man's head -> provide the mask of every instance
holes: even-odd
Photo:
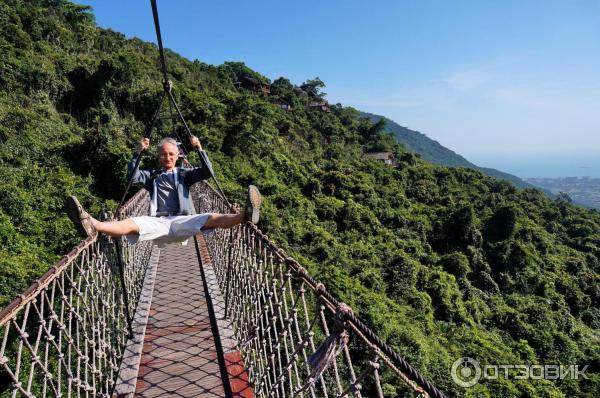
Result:
[[[175,167],[179,154],[177,143],[174,139],[168,137],[161,140],[158,145],[158,151],[159,161],[162,167],[166,170],[171,170]]]

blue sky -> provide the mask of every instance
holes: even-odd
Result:
[[[241,61],[271,79],[284,76],[296,83],[318,76],[325,82],[329,101],[384,115],[407,127],[418,130],[479,165],[498,168],[522,177],[580,175],[600,176],[600,1],[425,1],[278,1],[158,0],[164,45],[189,58],[213,64],[229,61]],[[150,41],[155,41],[150,1],[83,0],[93,7],[99,25]]]

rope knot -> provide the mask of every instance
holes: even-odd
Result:
[[[339,324],[343,328],[347,319],[349,315],[353,314],[353,312],[350,306],[345,303],[341,302],[336,309],[335,320],[336,326]]]
[[[308,271],[303,267],[297,263],[296,262],[297,269],[301,276],[302,275],[304,277],[308,276]]]
[[[349,336],[345,329],[345,324],[347,316],[352,313],[351,308],[344,303],[340,303],[337,307],[334,322],[334,326],[332,332],[318,349],[308,358],[308,363],[312,371],[310,377],[317,380],[327,368],[335,359],[335,358],[349,342]],[[324,292],[325,288],[322,283],[318,283],[316,287],[317,291]]]
[[[113,212],[109,210],[108,210],[104,212],[103,217],[105,221],[111,221],[115,220],[115,216]]]
[[[284,262],[285,260],[286,265],[293,267],[295,263],[295,260],[291,257],[285,257],[285,258]],[[284,252],[283,254],[285,254]]]
[[[318,282],[315,287],[315,289],[316,293],[320,295],[324,293],[326,290],[324,283]]]
[[[418,392],[417,398],[429,398],[429,394],[422,388],[421,387],[417,387],[416,392],[417,390],[417,394]]]

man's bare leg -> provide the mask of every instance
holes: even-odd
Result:
[[[211,213],[209,217],[204,226],[205,229],[222,228],[230,228],[240,224],[245,221],[245,214],[242,212],[237,214],[225,214]]]
[[[70,195],[65,202],[65,206],[69,217],[76,227],[79,234],[82,238],[87,238],[99,233],[103,233],[112,237],[118,237],[131,234],[135,235],[139,235],[139,228],[132,219],[128,219],[117,221],[111,221],[101,222],[95,219],[83,209],[76,197]],[[246,221],[256,224],[259,218],[259,209],[261,202],[261,197],[259,191],[255,186],[251,185],[248,190],[248,196],[245,211],[235,214],[225,214],[211,213],[203,228],[209,229],[218,228],[230,228],[240,224]]]
[[[101,222],[95,219],[91,219],[94,227],[98,233],[103,233],[112,237],[118,237],[131,234],[139,234],[139,228],[132,219],[128,219],[117,221],[109,221]],[[232,214],[224,214],[212,213],[205,224],[204,228],[208,229],[219,228],[231,228],[245,221],[245,217],[244,213]]]
[[[99,233],[103,233],[112,237],[118,237],[131,234],[139,235],[139,228],[132,219],[128,219],[116,221],[109,221],[101,222],[97,220],[93,219],[92,223],[95,228]]]
[[[231,228],[244,222],[249,221],[255,225],[259,219],[259,210],[261,202],[261,196],[259,190],[253,185],[249,185],[248,190],[245,209],[237,214],[225,214],[211,213],[204,227],[205,229],[222,228]]]

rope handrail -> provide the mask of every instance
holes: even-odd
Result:
[[[383,385],[402,385],[420,397],[444,398],[445,394],[433,385],[354,314],[351,309],[328,292],[323,284],[314,278],[294,259],[288,255],[254,225],[247,223],[234,229],[235,238],[231,239],[228,232],[218,230],[205,238],[220,287],[226,297],[232,297],[225,310],[231,322],[251,381],[257,396],[275,397],[318,396],[332,397],[363,396],[384,396]],[[201,212],[228,212],[228,207],[214,188],[207,184],[196,184],[192,193]]]
[[[82,241],[25,291],[0,312],[0,374],[4,380],[0,385],[0,396],[47,397],[92,395],[110,398],[128,335],[124,293],[119,278],[114,251],[114,240],[104,237],[92,236]],[[123,239],[123,262],[127,265],[124,276],[126,289],[135,299],[133,307],[137,301],[152,248],[150,244],[127,245]],[[135,194],[123,207],[120,212],[123,217],[147,214],[148,208],[147,193],[143,190]]]

